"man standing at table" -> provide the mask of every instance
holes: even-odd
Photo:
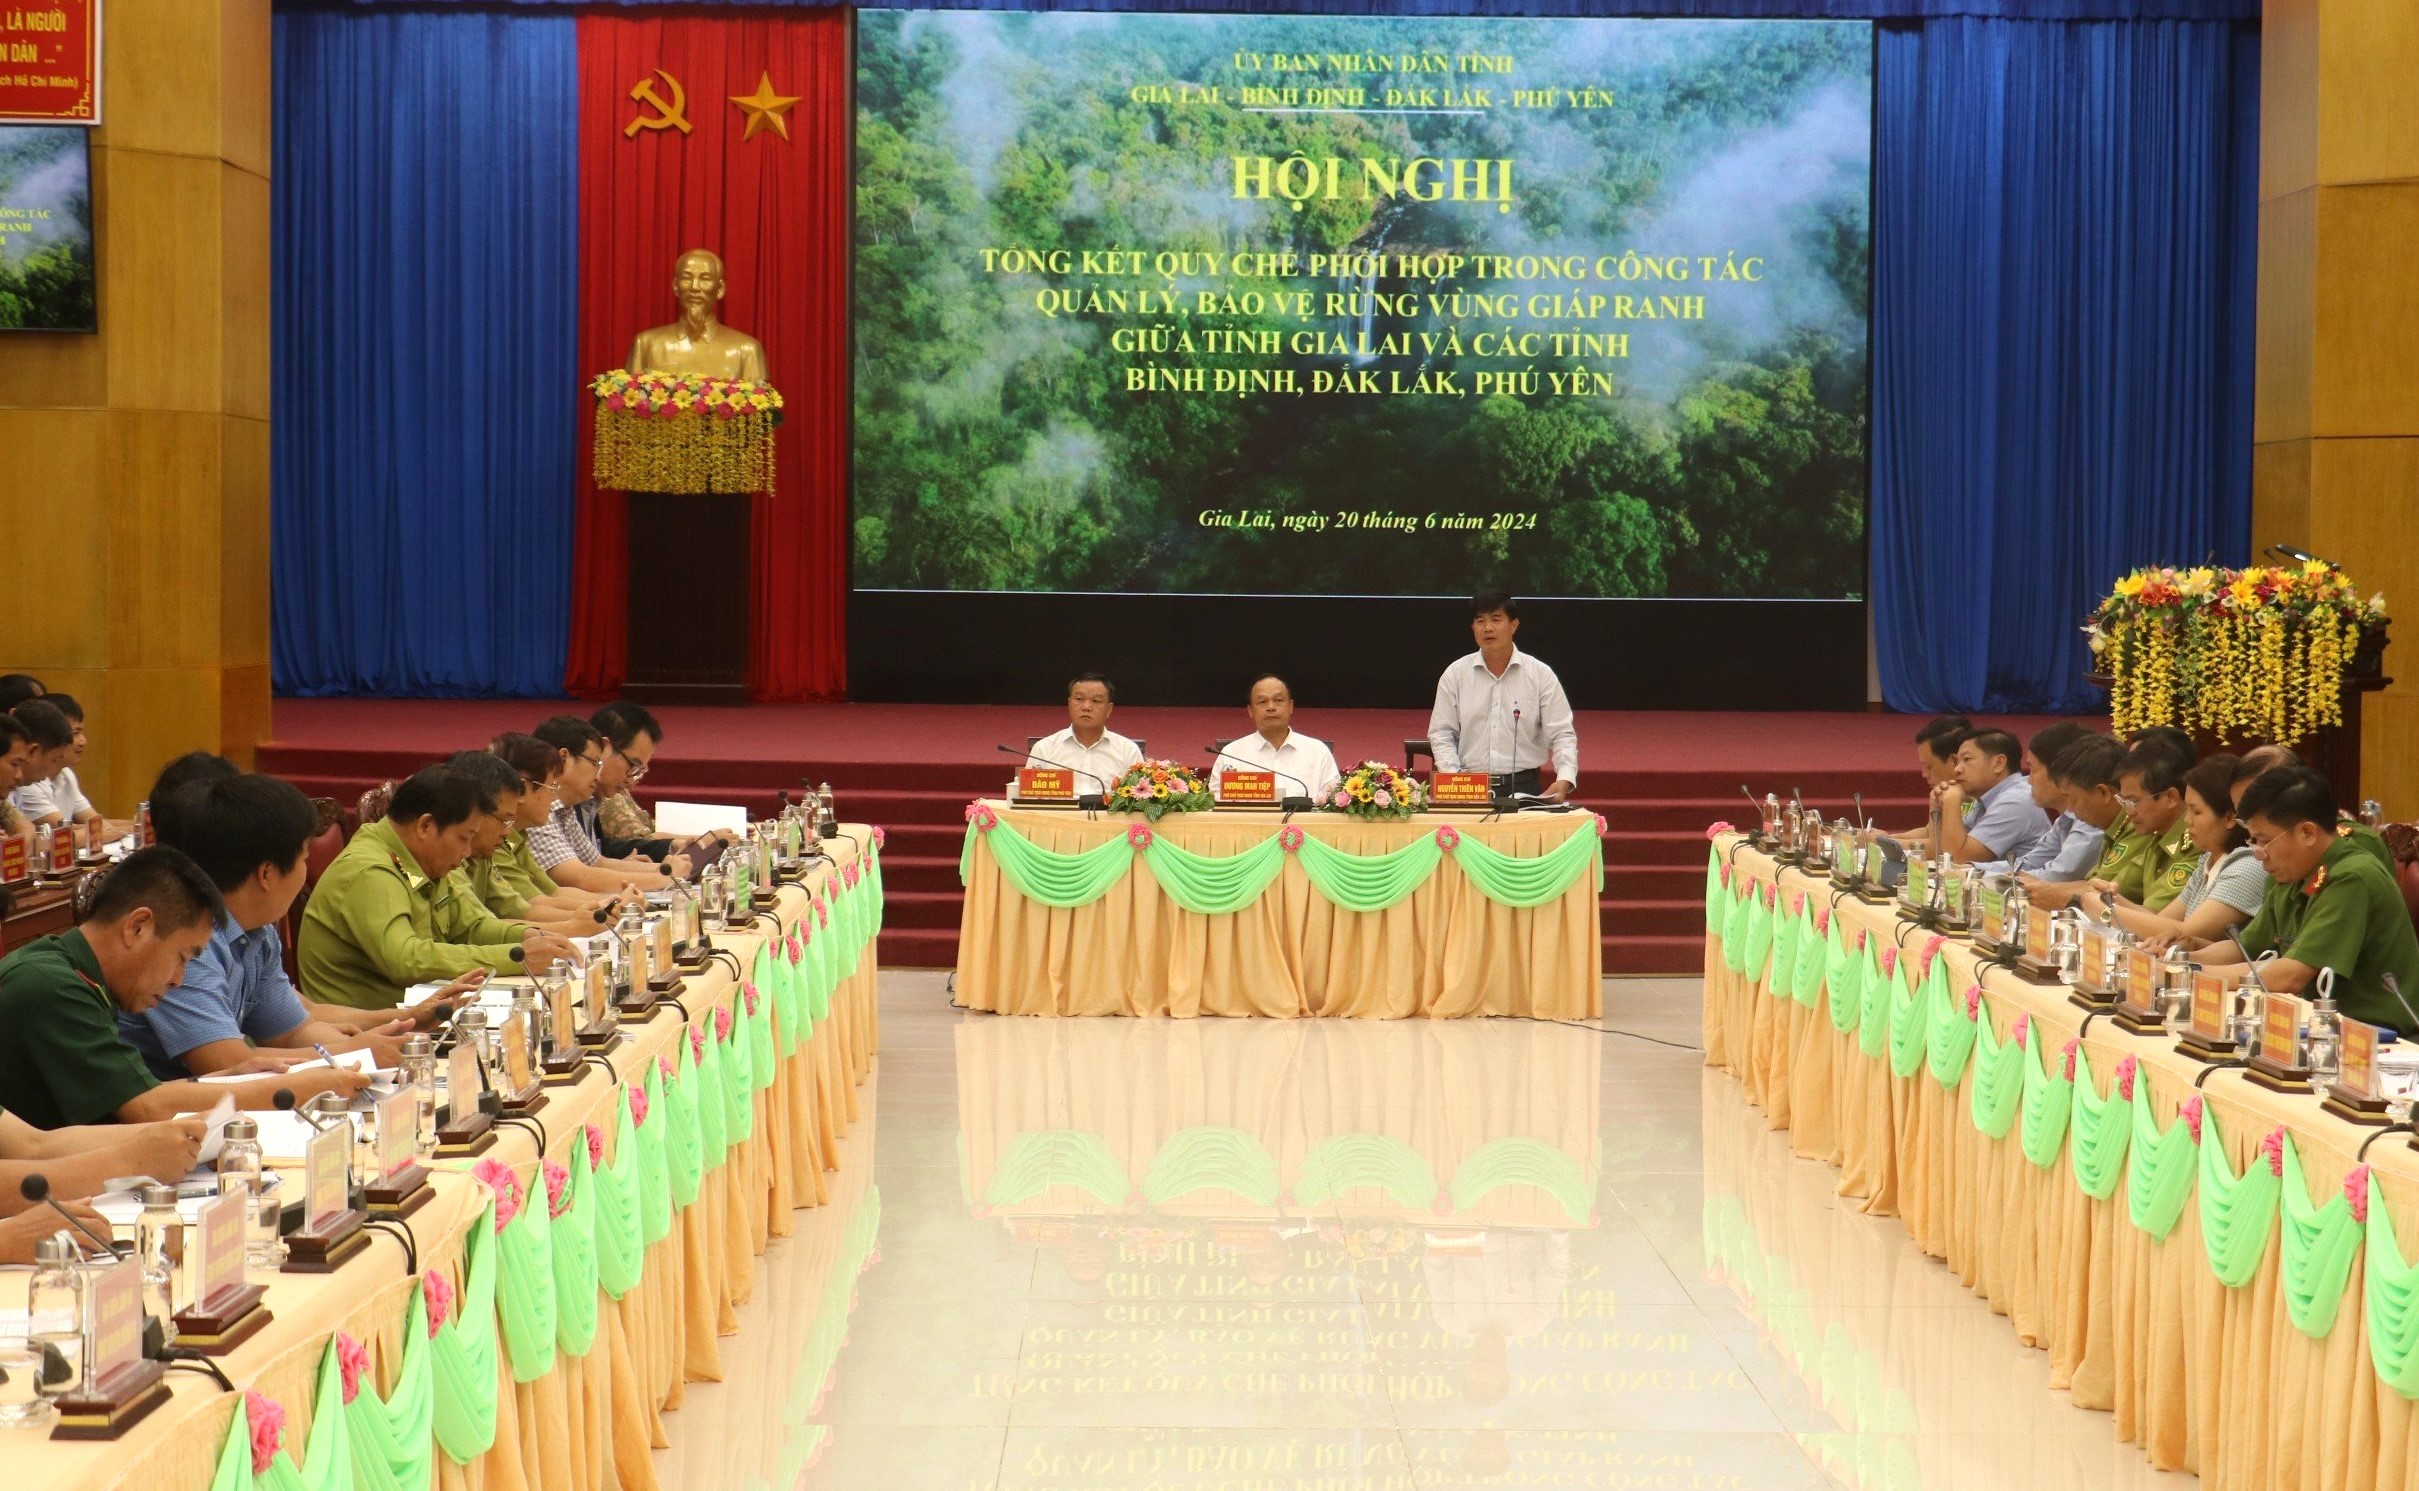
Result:
[[[1074,775],[1073,791],[1079,796],[1106,795],[1114,783],[1142,759],[1140,748],[1130,739],[1106,728],[1114,708],[1114,686],[1099,673],[1084,673],[1069,681],[1066,704],[1069,726],[1030,745],[1027,767],[1039,769],[1064,768]]]
[[[1266,673],[1253,681],[1248,713],[1258,733],[1230,741],[1216,759],[1213,770],[1222,796],[1224,778],[1232,772],[1257,770],[1275,773],[1277,793],[1283,798],[1305,793],[1316,801],[1333,793],[1341,776],[1329,747],[1324,742],[1292,732],[1290,725],[1295,703],[1283,678]]]
[[[1497,796],[1521,792],[1561,800],[1577,787],[1577,743],[1572,711],[1555,672],[1543,662],[1518,650],[1514,642],[1520,626],[1517,601],[1503,592],[1478,593],[1470,603],[1471,630],[1479,649],[1448,667],[1439,680],[1428,736],[1439,772],[1486,771],[1493,780]]]

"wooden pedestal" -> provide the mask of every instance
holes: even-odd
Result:
[[[745,704],[750,650],[749,629],[751,498],[744,494],[705,495],[633,493],[628,494],[627,666],[623,694],[645,703]]]
[[[195,1305],[175,1314],[176,1345],[212,1356],[227,1355],[272,1321],[272,1313],[260,1304],[267,1291],[260,1285],[248,1284],[224,1291],[222,1297]]]
[[[170,1390],[164,1380],[165,1366],[160,1362],[145,1360],[123,1367],[85,1392],[58,1400],[60,1416],[49,1437],[55,1440],[115,1440],[171,1398]]]

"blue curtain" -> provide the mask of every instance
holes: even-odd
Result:
[[[559,693],[566,652],[575,442],[576,21],[568,15],[287,10],[277,15],[273,185],[272,678],[281,694],[527,696]]]
[[[1899,710],[2089,711],[2105,703],[2082,679],[2090,656],[2078,624],[2115,578],[2138,563],[2242,562],[2249,543],[2258,69],[2257,29],[2224,23],[2061,24],[1960,18],[1882,30],[1876,84],[1872,586],[1879,669],[1886,700]]]

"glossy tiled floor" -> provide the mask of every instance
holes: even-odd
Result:
[[[1329,1491],[1520,1487],[1925,1491],[2191,1484],[2151,1472],[2104,1415],[2074,1408],[2047,1386],[2047,1364],[1886,1220],[1862,1217],[1833,1198],[1830,1170],[1792,1158],[1730,1081],[1685,1051],[1564,1026],[1511,1022],[1042,1021],[963,1015],[949,1008],[940,975],[886,974],[872,1120],[850,1142],[870,1175],[776,1246],[724,1358],[729,1380],[692,1388],[657,1459],[665,1491],[1109,1491],[1113,1488]],[[1606,1025],[1694,1045],[1699,992],[1693,981],[1610,982]]]

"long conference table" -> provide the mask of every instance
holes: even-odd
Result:
[[[273,1321],[218,1362],[240,1394],[188,1370],[168,1373],[174,1396],[114,1442],[60,1442],[30,1431],[0,1431],[12,1482],[49,1491],[139,1486],[148,1491],[653,1491],[652,1457],[688,1382],[722,1380],[720,1337],[733,1333],[768,1240],[793,1235],[798,1208],[835,1206],[870,1219],[870,1155],[847,1138],[878,1044],[875,952],[883,904],[877,832],[851,825],[827,844],[833,861],[787,887],[753,933],[714,933],[719,956],[642,1021],[623,1024],[619,1048],[582,1068],[577,1084],[549,1088],[533,1122],[506,1120],[483,1156],[432,1161],[431,1199],[408,1218],[418,1272],[391,1227],[372,1228],[369,1247],[329,1275],[251,1272]],[[811,1318],[774,1323],[836,1352],[851,1285],[871,1246],[865,1227],[824,1228],[817,1261],[834,1275]],[[250,1394],[283,1411],[282,1448],[255,1474]],[[501,1221],[490,1160],[510,1169],[518,1209]],[[0,1310],[23,1310],[27,1274],[0,1275]],[[348,1372],[339,1336],[365,1350],[366,1370]],[[561,1202],[551,1200],[547,1169],[558,1165]],[[300,1172],[271,1162],[299,1195]]]
[[[965,893],[956,977],[956,1001],[969,1010],[1030,1015],[1455,1017],[1485,1015],[1588,1020],[1601,1011],[1602,820],[1592,814],[1431,815],[1377,822],[1325,813],[1227,809],[1166,815],[1152,825],[1133,815],[1087,814],[986,800],[971,804],[960,873]]]
[[[1750,847],[1736,833],[1714,832],[1707,874],[1706,1063],[1731,1072],[1796,1154],[1838,1167],[1838,1192],[1872,1214],[1898,1216],[1907,1234],[2049,1356],[2052,1381],[2082,1406],[2104,1409],[2157,1468],[2195,1470],[2208,1486],[2248,1490],[2419,1486],[2419,1276],[2399,1239],[2419,1236],[2419,1159],[2402,1132],[2386,1134],[2325,1113],[2316,1097],[2273,1092],[2179,1053],[2172,1038],[2135,1035],[2070,1003],[2067,992],[1979,962],[1963,940],[1941,938]]]

